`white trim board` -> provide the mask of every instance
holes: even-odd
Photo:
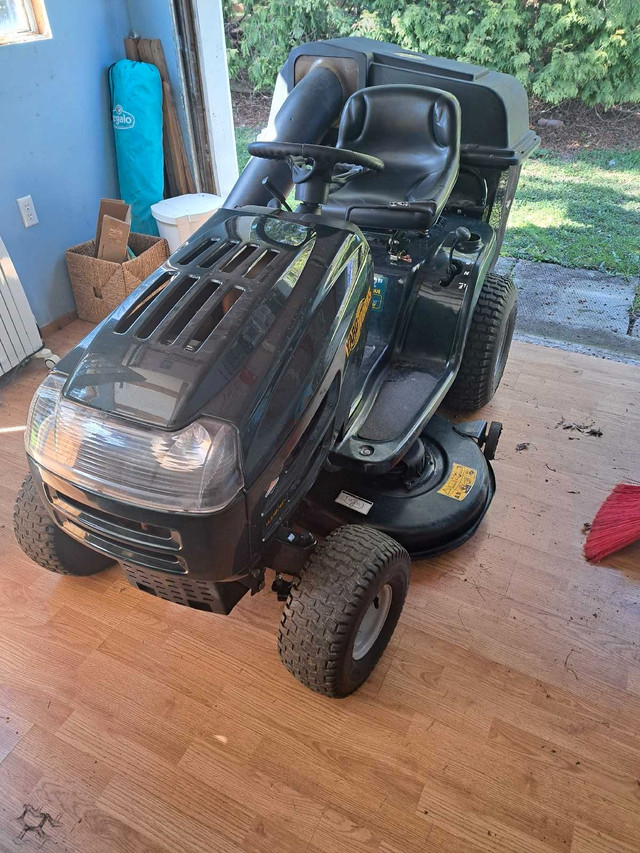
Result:
[[[198,39],[198,48],[207,120],[212,153],[214,176],[218,194],[226,198],[238,177],[238,168],[235,143],[235,137],[227,63],[222,0],[193,0],[194,21]]]

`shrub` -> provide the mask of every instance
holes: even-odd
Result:
[[[617,103],[640,101],[640,2],[631,0],[558,0],[431,0],[411,3],[406,0],[369,0],[365,4],[334,0],[248,0],[240,13],[226,0],[228,20],[235,20],[237,41],[229,60],[232,73],[244,71],[255,88],[270,88],[289,51],[301,42],[352,34],[393,42],[404,48],[484,65],[516,76],[529,91],[550,104],[577,97],[587,104],[610,107]]]
[[[244,5],[244,16],[240,29],[239,61],[235,67],[244,67],[252,84],[257,88],[272,88],[279,70],[291,49],[300,43],[349,34],[354,19],[332,0],[249,0]]]

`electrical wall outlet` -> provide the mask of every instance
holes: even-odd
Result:
[[[38,224],[39,221],[35,209],[33,202],[32,197],[29,195],[16,199],[22,220],[25,228]]]

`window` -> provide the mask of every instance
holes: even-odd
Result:
[[[0,0],[0,45],[5,44],[16,43],[52,37],[45,9],[43,0]]]

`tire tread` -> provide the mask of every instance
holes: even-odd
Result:
[[[378,573],[392,559],[409,559],[407,552],[399,543],[377,529],[360,525],[349,525],[335,529],[313,552],[302,576],[294,585],[285,604],[278,635],[278,649],[283,664],[300,682],[319,693],[335,697],[347,695],[340,691],[336,677],[338,666],[352,632],[353,620]],[[382,646],[373,662],[373,668],[384,650]]]
[[[469,330],[460,368],[446,399],[447,406],[458,412],[469,412],[478,410],[488,403],[496,392],[501,376],[494,387],[493,362],[496,348],[499,344],[499,334],[505,318],[510,312],[517,301],[517,290],[511,278],[493,273],[488,273],[482,287]]]
[[[25,478],[15,501],[13,517],[14,534],[18,544],[26,555],[40,566],[52,572],[62,575],[84,576],[96,573],[111,563],[109,559],[73,542],[73,546],[87,554],[82,566],[70,566],[60,558],[60,537],[67,535],[58,529],[50,517],[37,492],[32,474],[28,473]]]

